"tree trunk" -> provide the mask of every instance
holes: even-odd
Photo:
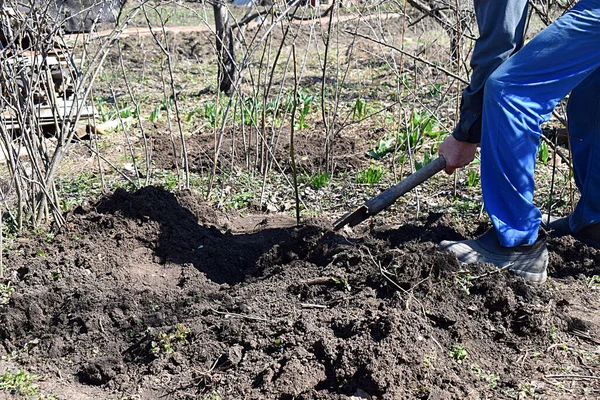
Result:
[[[229,13],[225,3],[215,2],[213,5],[215,21],[216,39],[216,46],[218,61],[218,68],[219,90],[229,95],[232,91],[235,78],[235,62],[234,45],[233,30],[229,22]]]
[[[463,29],[456,24],[461,24],[460,20],[454,23],[445,13],[437,8],[438,7],[437,0],[407,0],[409,4],[419,11],[426,15],[433,17],[436,21],[447,33],[450,39],[450,50],[453,61],[454,61],[458,64],[461,60],[458,60],[459,52],[458,45],[459,47],[459,33]]]

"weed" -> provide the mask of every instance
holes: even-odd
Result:
[[[538,153],[538,157],[539,161],[546,165],[549,159],[549,148],[547,143],[545,142],[541,142],[540,145]]]
[[[310,184],[313,189],[318,190],[326,186],[330,179],[330,175],[327,173],[323,173],[319,171],[315,174],[309,177]]]
[[[566,374],[570,374],[573,373],[574,369],[574,366],[572,365],[569,365],[565,366],[559,366],[557,369],[558,372]]]
[[[442,86],[442,84],[441,83],[431,84],[427,94],[428,96],[437,98],[440,97]]]
[[[468,356],[468,354],[464,347],[464,345],[454,345],[449,354],[452,359],[459,364],[463,364],[462,363]]]
[[[173,354],[175,350],[174,351],[173,345],[178,342],[186,342],[191,331],[182,324],[177,324],[175,328],[174,332],[168,333],[161,331],[156,335],[150,343],[150,353],[156,357],[158,357],[162,354]],[[149,328],[148,334],[152,334],[151,328]]]
[[[348,291],[352,290],[351,289],[351,287],[347,280],[343,278],[339,278],[333,277],[331,279],[336,285],[341,287]]]
[[[188,112],[186,117],[186,121],[189,122],[197,115],[206,120],[208,124],[211,128],[219,127],[223,122],[225,106],[224,101],[219,104],[212,101],[208,101],[202,106],[195,106],[192,110]]]
[[[280,106],[279,97],[271,99],[266,102],[265,110],[266,114],[275,116],[278,114]]]
[[[37,384],[33,383],[39,380],[40,376],[33,375],[25,371],[20,370],[14,373],[9,371],[7,371],[0,376],[0,390],[8,391],[12,395],[27,397],[40,397],[40,394],[37,389]]]
[[[374,148],[367,151],[367,155],[374,159],[380,159],[384,157],[388,154],[396,150],[402,153],[410,151],[415,154],[420,150],[424,143],[426,137],[437,138],[441,135],[437,128],[437,117],[426,112],[421,113],[414,111],[406,127],[397,134],[387,134],[378,141]],[[422,165],[426,165],[427,161]]]
[[[461,272],[456,274],[454,278],[454,285],[459,287],[460,291],[467,295],[470,295],[470,289],[473,285],[472,281],[473,277],[468,270],[464,272]]]
[[[413,112],[406,131],[415,138],[413,146],[414,148],[417,144],[416,139],[422,137],[438,138],[443,133],[438,130],[437,120],[437,116],[429,113],[425,111],[421,112],[413,111]]]
[[[559,343],[561,340],[558,334],[558,329],[556,326],[552,326],[550,332],[550,337],[551,341],[555,343]]]
[[[172,173],[168,173],[163,176],[164,181],[164,186],[165,190],[173,192],[179,185],[179,180],[177,175]]]
[[[434,354],[426,353],[424,359],[424,364],[423,362],[424,367],[428,368],[433,367],[434,364],[437,359],[436,355]]]
[[[394,151],[395,146],[398,141],[396,135],[387,135],[380,139],[379,139],[375,147],[367,151],[367,155],[376,160],[382,159],[388,154]]]
[[[12,293],[14,293],[14,288],[10,287],[10,282],[6,284],[0,284],[0,305],[5,305],[9,303]]]
[[[588,278],[588,288],[596,288],[599,284],[600,286],[600,275],[593,275],[592,277]]]
[[[162,118],[162,111],[165,111],[170,110],[173,104],[173,99],[169,98],[169,99],[164,100],[154,108],[149,117],[149,121],[152,122],[156,122]]]
[[[354,121],[358,121],[364,119],[368,114],[368,107],[366,101],[358,97],[352,106],[352,117]]]
[[[2,219],[2,228],[1,233],[5,239],[14,239],[17,237],[18,231],[17,225],[16,225],[14,220],[10,217],[9,213],[2,213],[0,216]]]
[[[379,140],[374,148],[367,151],[367,155],[375,159],[379,159],[396,150],[406,154],[409,150],[415,155],[423,145],[426,137],[438,138],[441,133],[437,129],[437,119],[435,115],[430,115],[426,112],[420,113],[414,111],[410,120],[406,127],[397,134],[392,135],[388,134]],[[426,165],[427,161],[420,166]],[[405,160],[403,156],[401,161]]]
[[[46,234],[45,241],[49,243],[55,242],[54,241],[55,237],[55,234],[51,232],[47,232]]]
[[[385,172],[384,168],[381,165],[371,164],[369,167],[360,171],[359,172],[356,178],[357,183],[364,184],[376,184],[380,182]]]
[[[471,367],[471,372],[475,375],[484,379],[488,382],[488,387],[493,388],[497,387],[499,378],[495,374],[488,372],[484,371],[481,367],[474,363]]]
[[[36,255],[38,257],[44,258],[47,257],[47,253],[43,250],[39,249],[41,250],[37,250]]]
[[[53,281],[57,281],[63,278],[61,271],[59,270],[61,269],[55,269],[57,270],[52,270],[50,273],[50,277]]]
[[[188,336],[190,335],[191,331],[182,324],[178,324],[177,323],[176,328],[174,335],[175,338],[180,341],[186,341]]]
[[[294,97],[292,93],[287,93],[286,96],[285,100],[281,106],[281,108],[283,112],[287,112],[289,113],[293,111],[294,99]]]
[[[472,187],[476,186],[480,183],[480,178],[478,172],[473,170],[469,170],[467,174],[467,186]]]
[[[175,353],[171,345],[171,341],[169,335],[161,330],[157,335],[155,339],[151,342],[151,346],[150,353],[156,357],[160,356],[162,354],[170,354]]]
[[[401,84],[407,88],[414,88],[414,86],[412,82],[410,80],[409,75],[405,73],[400,78],[400,80]]]
[[[129,117],[137,118],[139,114],[139,108],[134,105],[124,106],[117,110],[114,104],[108,102],[101,99],[96,101],[96,106],[100,114],[101,120],[103,122],[107,122],[119,119],[119,118],[124,119],[131,118]]]
[[[60,206],[62,211],[66,212],[81,204],[86,197],[95,196],[99,195],[101,192],[101,184],[99,178],[92,173],[86,172],[74,178],[61,180],[57,181],[60,194]]]
[[[312,103],[315,99],[317,95],[310,95],[299,89],[298,94],[298,110],[299,112],[298,119],[295,125],[296,129],[300,130],[311,127],[306,123],[306,118],[310,112]]]
[[[259,116],[262,112],[263,104],[262,102],[258,102],[255,98],[246,98],[242,106],[243,120],[244,124],[248,126],[257,126],[259,121]]]
[[[428,152],[424,154],[424,157],[422,162],[415,160],[414,162],[415,166],[415,170],[419,170],[429,163],[433,160],[433,157],[430,152]]]
[[[229,199],[230,203],[229,202],[230,207],[237,210],[247,208],[252,200],[253,200],[255,196],[253,192],[247,191],[243,191],[245,192],[233,193]]]
[[[525,383],[519,383],[518,386],[519,395],[519,399],[523,398],[526,396],[533,396],[535,393],[535,389],[531,384]]]

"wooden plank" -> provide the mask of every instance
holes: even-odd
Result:
[[[42,108],[38,109],[38,122],[40,126],[51,125],[55,124],[53,109],[49,106],[45,106]],[[5,112],[0,115],[0,119],[2,119],[6,125],[8,129],[19,129],[19,125],[13,112]],[[93,118],[97,115],[95,108],[92,106],[83,106],[80,115],[80,120],[89,118]],[[58,122],[61,123],[71,111],[70,107],[66,107],[59,110]]]

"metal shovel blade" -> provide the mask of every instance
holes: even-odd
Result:
[[[409,176],[405,179],[377,196],[368,201],[351,213],[348,213],[334,223],[334,230],[338,230],[347,225],[351,227],[355,226],[370,217],[389,207],[399,198],[424,182],[440,171],[445,168],[446,163],[444,157],[440,156]]]

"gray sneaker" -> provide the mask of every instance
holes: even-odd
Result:
[[[600,224],[594,224],[586,227],[576,233],[572,232],[569,222],[569,216],[565,217],[560,217],[550,216],[548,219],[548,215],[544,214],[542,218],[542,226],[548,233],[551,237],[561,237],[571,235],[579,241],[595,248],[600,249]]]
[[[496,232],[492,227],[488,232],[476,239],[461,241],[444,241],[440,243],[441,247],[454,253],[460,262],[465,264],[480,263],[490,263],[502,268],[506,268],[513,273],[535,283],[542,283],[546,281],[547,277],[548,255],[546,244],[545,237],[541,236],[533,245],[526,245],[514,247],[504,247],[499,244]]]

